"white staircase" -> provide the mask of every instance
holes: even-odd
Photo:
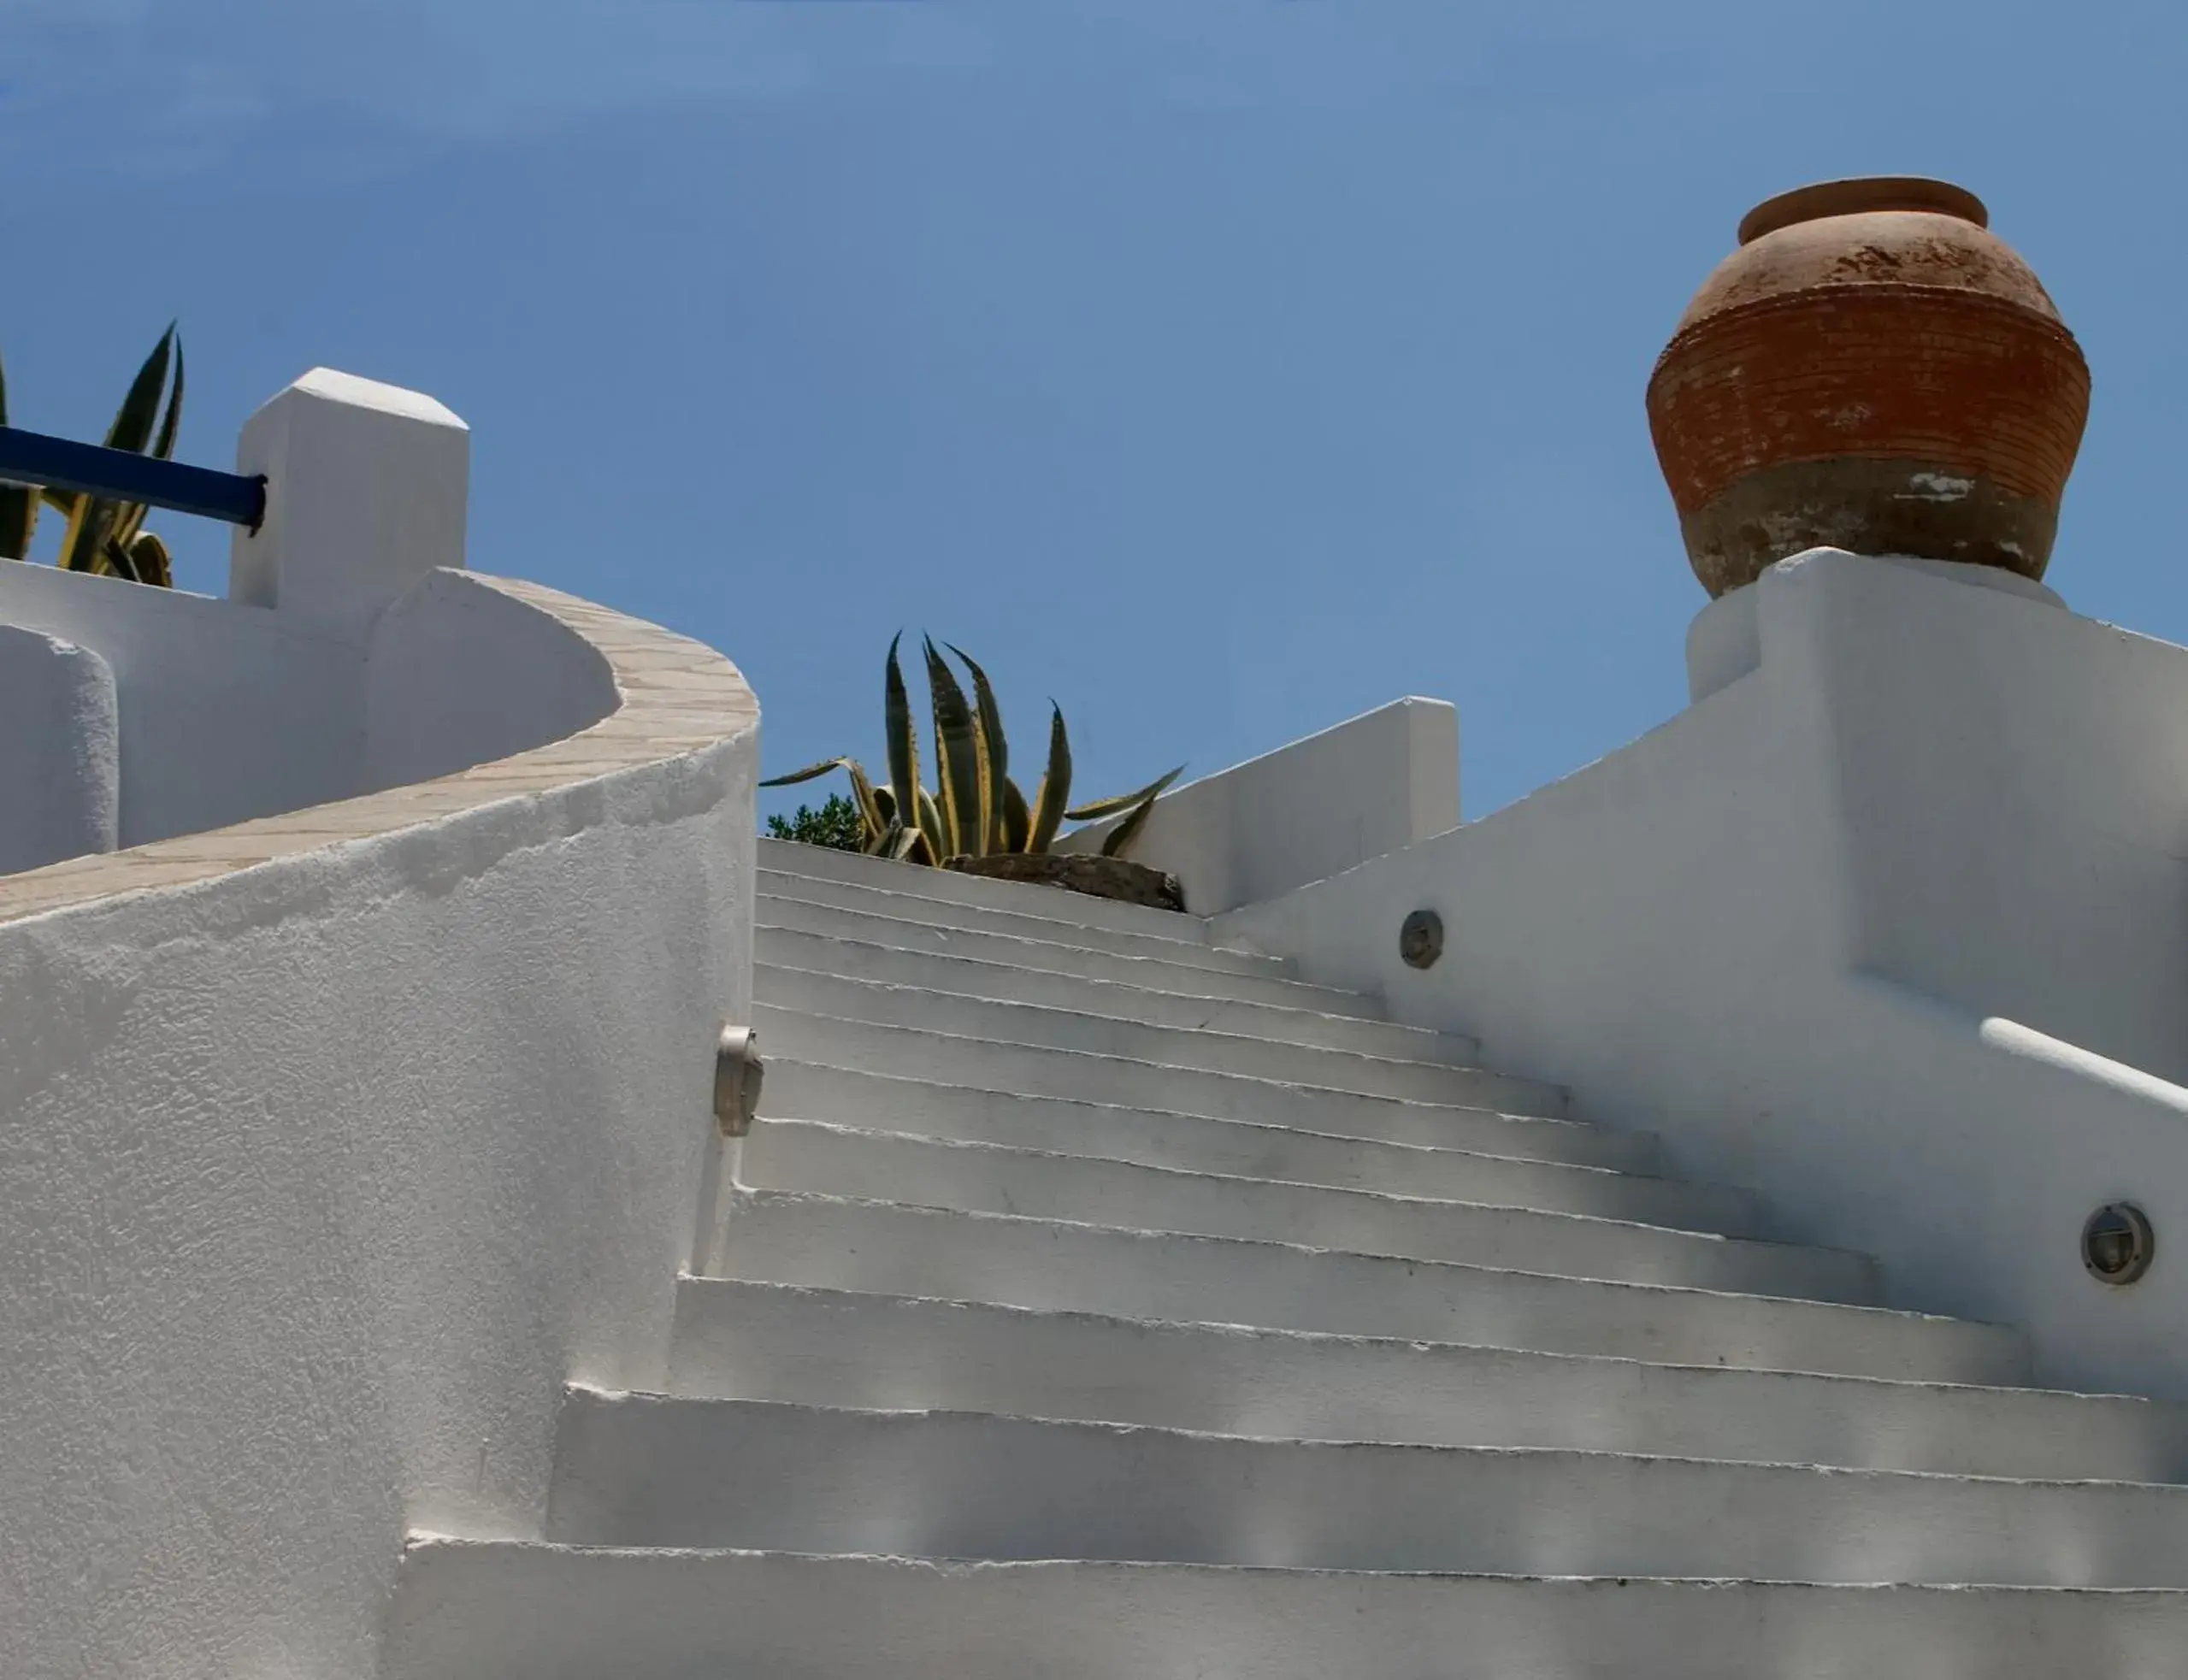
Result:
[[[1194,919],[764,841],[758,983],[766,1091],[713,1275],[682,1282],[669,1394],[569,1393],[544,1543],[413,1541],[390,1624],[390,1680],[1185,1680],[1186,1676],[1359,1680],[2188,1675],[2188,1410],[2027,1388],[2027,1348],[2013,1329],[1889,1311],[1864,1256],[1769,1241],[1767,1213],[1743,1190],[1657,1177],[1653,1140],[1577,1123],[1558,1089],[1477,1070],[1471,1042],[1383,1023],[1373,999],[1300,985],[1278,962],[1215,946]]]

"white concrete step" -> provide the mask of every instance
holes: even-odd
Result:
[[[669,1390],[675,1394],[893,1410],[980,1411],[1264,1436],[1551,1448],[2034,1478],[2170,1482],[2188,1479],[2188,1408],[2127,1398],[1696,1366],[1389,1339],[1147,1320],[689,1277],[681,1282]]]
[[[975,958],[1022,970],[1085,976],[1161,990],[1239,999],[1377,1020],[1385,1013],[1380,999],[1304,983],[1265,958],[1209,947],[1173,955],[1148,956],[1098,950],[1070,942],[1070,929],[1056,940],[951,928],[783,897],[764,898],[758,904],[758,949],[765,956],[789,938],[844,941],[909,952]]]
[[[1205,923],[1176,916],[1178,932],[1169,935],[1102,925],[1063,913],[1039,914],[971,905],[918,893],[762,869],[758,875],[758,919],[770,925],[812,926],[801,914],[805,906],[816,905],[856,911],[894,923],[1002,935],[1236,972],[1282,977],[1292,974],[1291,964],[1272,958],[1213,946],[1207,941]],[[1059,893],[1074,901],[1082,896]]]
[[[1142,1229],[1303,1244],[1307,1247],[1600,1279],[1863,1304],[1876,1300],[1876,1268],[1865,1255],[1582,1214],[1224,1176],[796,1120],[764,1123],[746,1142],[737,1177],[747,1187]]]
[[[1159,986],[1030,970],[1007,963],[904,950],[877,943],[846,941],[780,929],[763,929],[758,937],[757,993],[767,1001],[799,1007],[802,976],[819,974],[919,990],[942,996],[1033,1005],[1167,1027],[1200,1029],[1404,1060],[1467,1064],[1477,1058],[1479,1044],[1471,1038],[1300,1006],[1212,996],[1202,988],[1171,983],[1195,971],[1173,970]]]
[[[1477,1171],[1479,1157],[1581,1165],[1638,1174],[1652,1174],[1660,1158],[1654,1135],[1617,1131],[1575,1121],[1502,1114],[1491,1110],[1393,1104],[1359,1119],[1359,1129],[1342,1135],[911,1079],[790,1059],[769,1044],[761,1112],[776,1117],[832,1119],[929,1135],[1001,1143],[1206,1170],[1418,1194],[1435,1194],[1457,1173]],[[1369,1135],[1367,1127],[1379,1118],[1389,1136]]]
[[[1207,942],[1209,923],[1205,917],[1129,904],[1042,885],[989,879],[957,872],[765,838],[760,840],[758,863],[764,875],[815,880],[919,897],[952,905],[1166,939]]]
[[[901,1558],[830,1558],[710,1550],[657,1552],[423,1538],[407,1547],[390,1612],[382,1680],[2177,1680],[2188,1645],[2188,1594],[2004,1588],[1941,1589],[1608,1577],[1561,1579],[1076,1562],[952,1565]]]
[[[562,1406],[545,1538],[563,1542],[1022,1560],[1066,1558],[1340,1569],[1795,1580],[2178,1589],[2188,1584],[2188,1487],[2114,1482],[2036,1482],[1563,1451],[1265,1439],[963,1412],[884,1412],[572,1389]]]
[[[771,1008],[797,1011],[813,1018],[867,1022],[1003,1043],[1033,1045],[1271,1079],[1283,1079],[1423,1100],[1464,1099],[1480,1089],[1471,1061],[1477,1046],[1461,1038],[1440,1046],[1436,1059],[1402,1059],[1273,1038],[1035,1004],[964,996],[813,971],[766,969],[755,976],[755,997]]]
[[[768,1054],[910,1078],[1254,1121],[1341,1135],[1365,1127],[1378,1136],[1393,1123],[1385,1105],[1492,1108],[1500,1111],[1563,1117],[1567,1098],[1559,1088],[1488,1072],[1424,1064],[1383,1063],[1319,1051],[1326,1078],[1293,1082],[1121,1054],[1012,1041],[809,1013],[758,1002],[752,1011]],[[1184,1054],[1184,1048],[1148,1036],[1188,1037],[1160,1028],[1129,1031],[1120,1023],[1115,1038],[1158,1053]],[[1064,1017],[1059,1036],[1093,1017]],[[1419,1088],[1415,1093],[1359,1088],[1376,1084]],[[1048,1023],[1028,1023],[1023,1030],[1046,1030]],[[1360,1082],[1349,1087],[1335,1082],[1348,1076]],[[1236,1045],[1259,1049],[1252,1040]]]
[[[733,1279],[1163,1320],[1216,1323],[1637,1359],[1663,1364],[1746,1366],[1939,1382],[2010,1384],[2025,1382],[2030,1367],[2024,1338],[2007,1327],[1840,1304],[1600,1281],[1318,1249],[1293,1244],[1132,1230],[1010,1215],[968,1213],[850,1199],[745,1189],[733,1193],[711,1272]]]
[[[1346,1223],[1365,1198],[1392,1199],[1400,1210],[1466,1205],[1519,1208],[1734,1237],[1767,1236],[1758,1197],[1743,1188],[1438,1149],[1401,1148],[1226,1121],[1189,1121],[1169,1138],[1150,1127],[1144,1150],[1118,1149],[1099,1126],[1039,1143],[937,1135],[906,1128],[778,1116],[763,1120],[744,1152],[744,1179],[752,1184],[962,1207],[971,1194],[982,1208],[1112,1223],[1254,1235],[1357,1248],[1283,1195],[1263,1199],[1261,1190],[1320,1193],[1328,1217]],[[1271,1231],[1168,1226],[1162,1217],[1123,1218],[1108,1214],[1189,1212],[1204,1218],[1208,1200],[1222,1202],[1217,1216],[1247,1224],[1283,1209],[1283,1229]],[[1362,1157],[1383,1169],[1390,1184],[1360,1184]],[[940,1203],[911,1188],[947,1183]],[[1215,1147],[1188,1147],[1210,1129],[1221,1134]],[[1293,1222],[1302,1216],[1312,1221],[1318,1238]],[[1190,1157],[1221,1154],[1212,1164]]]

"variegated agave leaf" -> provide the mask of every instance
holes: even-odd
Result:
[[[1007,804],[1010,795],[1007,742],[997,699],[984,669],[962,649],[946,644],[952,654],[964,663],[974,681],[977,736],[983,751],[982,768],[982,799],[987,815],[982,850],[989,852],[1023,851],[1023,846],[1010,842]]]
[[[1146,787],[1133,793],[1090,803],[1066,813],[1072,820],[1095,821],[1123,811],[1128,814],[1105,838],[1101,849],[1102,856],[1122,856],[1143,828],[1159,796],[1171,786],[1185,767],[1181,764]]]
[[[1059,828],[1068,805],[1072,771],[1071,756],[1065,722],[1059,709],[1052,702],[1052,723],[1047,771],[1035,795],[1026,850],[1035,853],[1047,852]]]
[[[986,850],[990,798],[985,748],[971,708],[950,668],[929,639],[923,643],[931,697],[936,746],[938,794],[947,851],[945,855],[977,854]]]

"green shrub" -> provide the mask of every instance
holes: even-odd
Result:
[[[831,794],[817,811],[802,804],[789,818],[776,814],[767,818],[768,833],[773,838],[852,852],[862,851],[863,822],[858,808],[852,799],[841,794]]]

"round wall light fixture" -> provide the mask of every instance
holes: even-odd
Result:
[[[1418,909],[1407,916],[1401,926],[1399,945],[1401,957],[1407,964],[1418,970],[1427,970],[1437,961],[1443,950],[1444,931],[1439,914],[1431,909]]]
[[[2147,1273],[2155,1258],[2155,1237],[2152,1225],[2144,1211],[2132,1203],[2118,1202],[2101,1206],[2089,1217],[2083,1228],[2081,1247],[2085,1265],[2092,1276],[2108,1284],[2122,1286],[2134,1282]]]

